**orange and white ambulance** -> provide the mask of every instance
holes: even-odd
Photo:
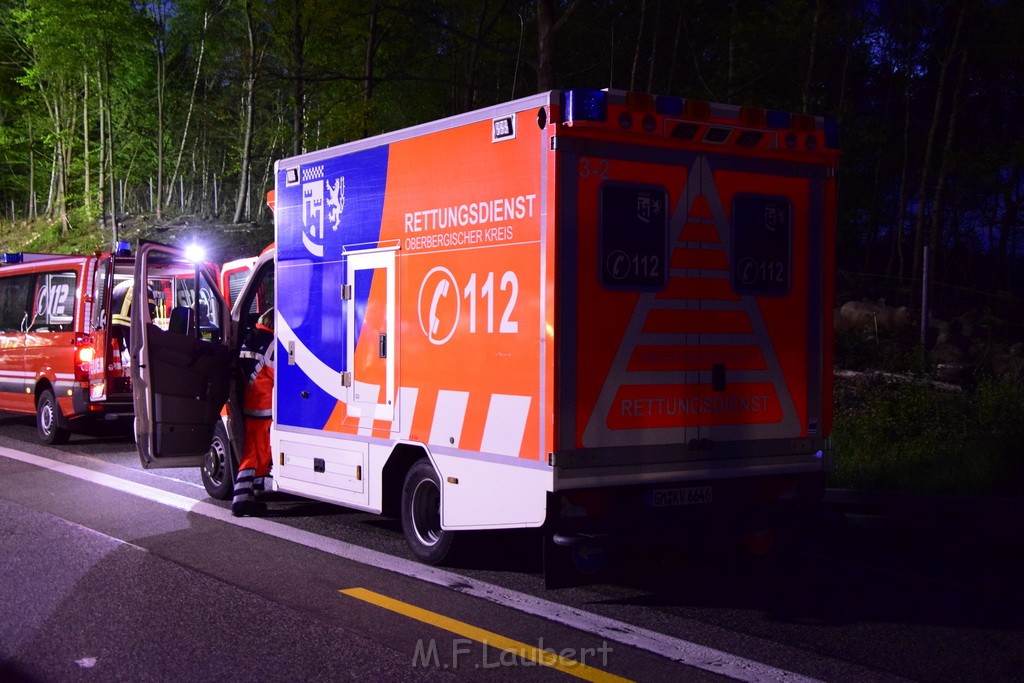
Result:
[[[464,530],[545,526],[552,545],[607,531],[635,533],[663,522],[671,529],[727,517],[757,516],[819,498],[830,461],[832,272],[836,207],[836,127],[818,117],[619,91],[556,91],[276,162],[275,252],[264,253],[222,334],[173,336],[133,310],[132,349],[140,457],[146,466],[198,465],[208,445],[223,402],[237,385],[230,366],[256,308],[256,290],[274,293],[277,363],[272,448],[276,489],[362,510],[399,514],[413,554],[429,563],[443,562]],[[175,250],[159,245],[140,245],[135,278],[153,278],[152,268],[193,272]]]

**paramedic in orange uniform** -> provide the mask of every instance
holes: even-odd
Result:
[[[273,308],[260,315],[255,326],[246,338],[239,356],[239,363],[247,381],[243,402],[245,425],[245,436],[243,452],[236,478],[232,503],[232,515],[237,516],[259,516],[266,513],[266,504],[255,499],[254,494],[271,488],[270,483],[271,456],[270,449],[270,430],[272,418],[272,400],[274,377],[274,349]]]

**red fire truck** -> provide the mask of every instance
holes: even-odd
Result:
[[[230,370],[245,328],[252,325],[256,289],[274,292],[277,367],[272,448],[277,489],[358,509],[399,514],[412,552],[425,562],[444,562],[465,530],[545,526],[550,548],[568,548],[598,532],[693,528],[726,520],[759,520],[820,497],[830,460],[832,275],[835,220],[836,128],[819,117],[620,91],[556,91],[276,162],[275,253],[263,256],[229,323],[207,340],[197,330],[178,338],[153,325],[141,308],[132,328],[140,458],[146,466],[196,465],[205,453],[222,404],[237,384]],[[172,248],[142,244],[136,278],[151,278],[151,268],[192,272]]]
[[[66,442],[73,431],[85,431],[97,421],[127,421],[133,417],[132,388],[128,368],[129,321],[121,315],[125,298],[118,298],[134,281],[134,258],[127,243],[119,243],[114,250],[86,255],[7,253],[0,256],[0,409],[36,415],[39,440],[50,445]],[[127,295],[148,303],[153,321],[164,328],[174,323],[170,315],[175,306],[187,305],[196,299],[192,280],[155,274],[142,297],[133,291]]]

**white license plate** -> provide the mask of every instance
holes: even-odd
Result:
[[[695,487],[664,489],[656,489],[652,491],[651,507],[664,507],[701,504],[708,504],[712,502],[712,487],[707,485],[702,487]]]

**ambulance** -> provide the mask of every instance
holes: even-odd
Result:
[[[820,117],[631,92],[577,89],[555,91],[278,161],[274,170],[275,249],[262,255],[232,311],[220,299],[216,333],[163,331],[140,307],[132,311],[132,359],[139,456],[147,468],[200,464],[227,400],[231,446],[237,453],[239,379],[234,368],[241,341],[260,307],[275,306],[276,380],[272,442],[274,487],[279,491],[400,518],[411,552],[427,564],[449,561],[470,530],[542,527],[551,552],[600,535],[717,528],[726,520],[760,522],[820,499],[830,464],[832,275],[836,208],[837,128]],[[169,272],[213,280],[169,246],[142,243],[136,263],[136,279]]]
[[[114,290],[134,277],[134,260],[127,242],[119,242],[112,251],[101,251],[88,255],[67,255],[28,253],[6,253],[0,256],[0,409],[35,415],[39,439],[46,444],[66,443],[73,431],[87,431],[99,422],[127,422],[133,415],[132,389],[128,372],[127,319],[120,325]],[[185,296],[187,283],[156,279],[148,284],[154,323],[168,326],[168,303],[177,295]]]

